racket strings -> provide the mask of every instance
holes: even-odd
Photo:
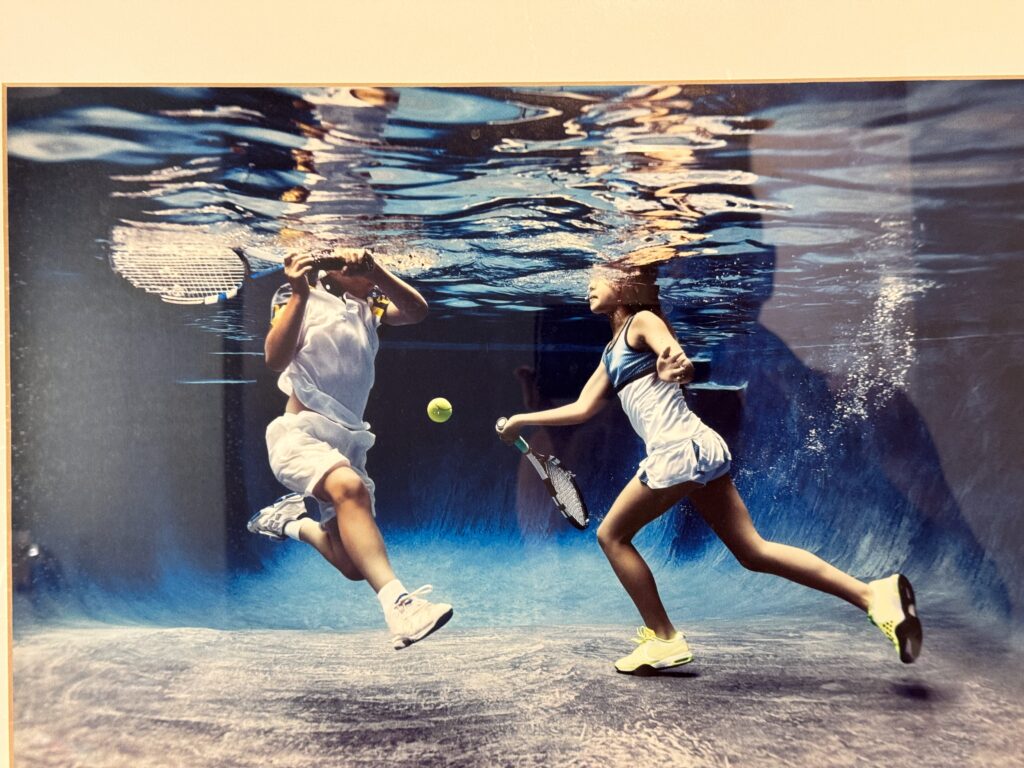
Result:
[[[112,229],[110,260],[112,269],[134,286],[174,304],[210,304],[232,298],[239,293],[247,277],[255,279],[282,272],[287,251],[308,251],[323,254],[333,253],[339,245],[335,238],[290,230],[270,237],[256,233],[247,227],[233,224],[201,225],[184,225],[169,223],[147,223],[126,221]],[[396,253],[373,249],[374,260],[390,269],[419,274],[438,265],[437,255],[413,250]],[[364,250],[353,246],[340,246],[352,250]]]
[[[229,298],[236,295],[247,275],[247,261],[230,245],[230,239],[206,231],[194,232],[189,228],[135,225],[115,227],[110,257],[111,268],[133,285],[170,303],[185,304],[205,304]],[[280,261],[254,256],[248,258],[248,271],[254,273],[280,267]]]
[[[149,293],[157,294],[166,302],[183,304],[204,303],[208,298],[237,292],[245,276],[245,265],[232,251],[189,255],[180,253],[145,252],[134,250],[130,252],[113,252],[111,256],[113,269],[133,285]]]
[[[581,495],[573,479],[573,475],[558,464],[549,463],[546,468],[555,493],[556,500],[562,507],[566,515],[577,522],[582,526],[586,525],[588,518],[586,508]]]

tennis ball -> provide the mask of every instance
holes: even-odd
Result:
[[[447,421],[452,415],[452,405],[446,398],[438,397],[433,399],[428,403],[427,410],[428,417],[433,421],[437,423],[442,423]]]

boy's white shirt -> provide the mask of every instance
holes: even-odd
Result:
[[[353,429],[369,429],[370,425],[363,420],[364,411],[374,380],[374,361],[379,345],[377,330],[380,322],[368,302],[345,293],[339,298],[319,286],[311,287],[305,309],[295,354],[291,362],[278,378],[278,386],[287,395],[294,394],[307,407],[336,422]]]

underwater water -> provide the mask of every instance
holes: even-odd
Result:
[[[468,626],[630,623],[635,615],[590,534],[568,530],[516,455],[493,437],[497,416],[572,399],[595,366],[609,334],[606,320],[589,315],[582,296],[593,267],[620,259],[655,265],[665,314],[703,374],[688,394],[692,405],[733,447],[735,480],[762,535],[811,549],[861,578],[908,572],[927,607],[1020,622],[1024,592],[1019,508],[1023,410],[1016,393],[1024,357],[1021,244],[1024,84],[962,81],[777,85],[433,89],[12,88],[8,90],[13,517],[15,545],[37,553],[15,558],[16,627],[79,618],[225,628],[358,628],[378,625],[377,607],[363,586],[345,583],[299,545],[258,540],[244,530],[249,515],[284,492],[267,468],[263,431],[284,405],[261,351],[277,276],[246,281],[234,300],[199,306],[162,301],[118,274],[157,256],[238,263],[238,247],[272,264],[287,248],[337,240],[368,247],[424,293],[433,311],[420,326],[384,329],[367,417],[378,437],[367,466],[376,483],[379,521],[405,583],[430,581]],[[821,598],[779,580],[743,571],[685,504],[646,529],[638,542],[651,559],[670,610],[692,617],[768,615],[820,604]],[[582,427],[533,432],[531,441],[573,469],[597,520],[633,473],[643,451],[616,405]],[[439,394],[453,401],[454,417],[442,426],[426,420],[425,403]]]

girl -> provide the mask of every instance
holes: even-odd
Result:
[[[500,438],[512,443],[523,427],[579,424],[599,412],[607,395],[615,391],[635,431],[644,440],[647,453],[634,477],[621,492],[598,529],[598,540],[617,576],[646,624],[637,630],[637,649],[614,663],[621,673],[644,673],[688,663],[693,659],[685,638],[667,616],[651,572],[632,542],[638,531],[686,497],[745,568],[774,574],[841,598],[863,610],[895,646],[903,663],[913,662],[920,650],[922,635],[910,583],[901,573],[865,584],[802,549],[761,539],[729,474],[731,455],[723,439],[688,409],[681,387],[692,380],[694,369],[661,313],[653,276],[638,270],[596,274],[587,287],[590,311],[608,316],[613,336],[599,364],[574,404],[510,417],[505,423]]]
[[[307,276],[318,268],[313,254],[292,254],[284,261],[288,283],[274,296],[271,325],[265,344],[266,363],[281,374],[278,385],[289,397],[284,413],[267,427],[267,442],[271,468],[280,482],[296,493],[283,497],[250,519],[248,530],[279,540],[290,538],[310,544],[347,579],[366,580],[379,598],[395,649],[403,649],[444,625],[453,615],[452,605],[431,603],[421,597],[432,589],[428,584],[409,594],[391,569],[384,542],[374,517],[374,485],[365,471],[366,453],[376,440],[362,416],[374,379],[374,360],[378,346],[377,331],[380,324],[402,325],[420,322],[427,314],[427,304],[419,292],[376,262],[367,250],[335,249],[328,258],[333,267],[312,287]],[[312,495],[320,504],[320,524],[307,517],[303,497]]]

